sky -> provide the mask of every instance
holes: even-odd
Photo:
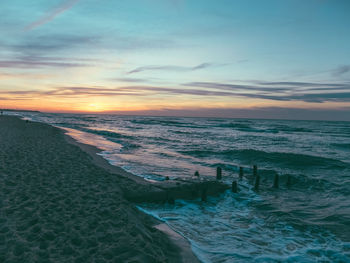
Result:
[[[25,109],[53,112],[78,112],[165,115],[229,117],[313,119],[350,120],[350,0],[126,0],[1,0],[0,13],[0,108]]]

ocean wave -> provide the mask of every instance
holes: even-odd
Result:
[[[235,123],[225,123],[216,125],[216,127],[230,128],[245,129],[252,129],[252,127],[251,126],[247,124],[234,122]]]
[[[245,162],[252,163],[270,163],[288,166],[291,167],[302,167],[315,166],[331,168],[349,168],[349,164],[346,163],[339,160],[317,156],[311,155],[291,153],[281,152],[267,152],[259,150],[249,149],[240,149],[236,150],[213,151],[207,150],[199,150],[181,151],[182,154],[198,157],[206,158],[211,157],[218,157],[222,158],[227,161],[238,160]]]
[[[122,153],[129,153],[141,147],[140,145],[132,143],[128,143],[124,141],[124,142],[121,143],[122,147],[120,151]]]
[[[177,126],[183,123],[173,120],[169,120],[151,119],[132,119],[134,120],[130,120],[130,122],[135,124],[150,125],[158,125],[173,126]]]
[[[113,142],[120,144],[123,147],[120,149],[120,153],[124,153],[123,154],[132,152],[141,147],[139,144],[135,143],[135,137],[130,135],[126,135],[111,131],[105,130],[98,130],[91,128],[81,128],[80,130],[84,131],[85,132],[95,134],[101,136],[110,141]]]
[[[153,119],[145,119],[141,120],[138,119],[134,120],[130,120],[131,123],[145,125],[149,126],[156,125],[164,126],[169,127],[177,127],[190,128],[197,129],[208,128],[207,126],[203,125],[197,125],[194,123],[190,123],[173,120],[169,120]]]
[[[186,131],[172,130],[168,130],[169,132],[177,134],[187,134],[192,135],[193,133],[194,132]]]
[[[279,131],[286,132],[303,132],[308,133],[315,132],[312,129],[303,127],[293,127],[285,125],[276,125],[274,128]]]
[[[59,122],[53,122],[55,123],[51,123],[56,126],[69,128],[74,129],[80,130],[85,129],[88,127],[86,124],[79,123],[75,123]]]
[[[116,138],[121,139],[133,139],[136,137],[129,135],[127,135],[119,133],[113,131],[103,130],[99,130],[91,128],[84,128],[83,130],[86,132],[92,133],[106,137]]]
[[[266,129],[256,128],[248,124],[250,124],[251,123],[243,122],[234,122],[230,123],[226,123],[215,125],[215,127],[226,128],[231,128],[235,130],[247,132],[266,133],[276,133],[280,132],[276,129]]]
[[[350,143],[335,143],[331,144],[331,145],[337,148],[348,150],[350,150]]]

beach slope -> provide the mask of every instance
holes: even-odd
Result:
[[[165,234],[154,227],[160,223],[154,219],[142,213],[131,203],[124,198],[121,188],[124,180],[91,162],[91,157],[78,147],[67,142],[63,133],[60,129],[44,124],[24,121],[12,116],[0,116],[0,262],[182,262],[180,249]]]

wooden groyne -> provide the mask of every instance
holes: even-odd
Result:
[[[220,194],[230,188],[228,185],[220,181],[215,180],[207,178],[202,178],[198,179],[178,179],[160,182],[153,183],[144,189],[140,189],[137,191],[129,191],[125,193],[126,198],[131,201],[140,203],[141,202],[173,203],[177,199],[184,199],[189,200],[199,198],[203,201],[206,201],[207,196],[215,196]]]
[[[261,189],[261,182],[266,184],[266,180],[262,180],[258,170],[257,164],[250,169],[251,173],[244,174],[244,169],[248,171],[248,168],[238,167],[238,177],[232,179],[230,186],[228,183],[228,177],[225,178],[225,184],[223,181],[224,175],[221,167],[217,167],[216,172],[216,177],[212,176],[201,177],[197,170],[191,178],[179,178],[172,180],[166,179],[165,181],[155,182],[148,182],[140,178],[139,179],[144,181],[142,187],[125,189],[124,193],[126,198],[130,201],[139,203],[146,202],[168,203],[171,204],[175,203],[175,199],[183,199],[187,200],[196,199],[200,199],[203,201],[207,201],[207,196],[216,196],[231,188],[231,193],[239,194],[240,189],[239,182],[245,177],[252,183],[250,188],[258,193]],[[270,185],[268,189],[279,189],[280,185],[280,176],[276,173],[272,180],[272,185]],[[290,188],[292,179],[289,174],[286,178],[286,187]]]

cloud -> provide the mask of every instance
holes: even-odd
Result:
[[[50,34],[43,36],[29,36],[23,39],[18,43],[10,43],[0,40],[0,47],[3,51],[7,51],[8,55],[7,57],[19,57],[32,60],[36,58],[40,58],[44,56],[55,54],[56,60],[64,59],[63,52],[68,51],[71,58],[72,49],[73,50],[79,49],[80,50],[94,46],[99,42],[98,37],[90,36],[68,35],[63,35]],[[1,58],[4,59],[4,56]]]
[[[227,90],[234,91],[254,90],[255,91],[274,91],[274,92],[278,91],[289,90],[289,88],[285,87],[263,87],[251,85],[233,84],[222,83],[214,82],[192,82],[188,83],[182,84],[184,86],[201,87],[213,89]]]
[[[185,86],[202,88],[207,89],[231,91],[230,96],[273,100],[278,101],[301,101],[319,103],[328,101],[345,102],[350,102],[350,83],[347,82],[343,83],[323,83],[291,82],[261,82],[253,83],[250,85],[234,84],[207,82],[193,82],[191,83],[182,84]]]
[[[300,101],[316,103],[320,103],[332,101],[335,102],[350,102],[350,84],[344,83],[342,89],[347,85],[349,90],[314,90],[298,90],[300,89],[291,90],[285,87],[269,87],[261,86],[218,83],[202,82],[194,82],[186,84],[187,87],[180,86],[178,87],[168,87],[141,85],[124,86],[111,88],[107,87],[57,87],[50,90],[41,91],[2,91],[0,94],[22,96],[26,97],[31,96],[35,97],[39,96],[51,96],[72,98],[76,97],[117,96],[146,96],[163,95],[167,96],[186,95],[202,97],[216,97],[247,98],[280,101]]]
[[[58,96],[71,97],[92,96],[119,96],[130,95],[134,96],[141,95],[131,90],[132,91],[127,91],[122,89],[116,88],[94,87],[58,87],[56,88],[51,90],[45,91],[40,92],[40,95],[49,96]]]
[[[91,45],[95,45],[98,41],[96,37],[88,36],[58,35],[45,35],[47,36],[31,37],[26,37],[22,42],[14,44],[0,41],[0,49],[7,51],[0,61],[0,67],[5,68],[25,68],[32,67],[36,68],[51,67],[84,67],[93,62],[97,62],[99,60],[88,58],[74,57],[79,56],[80,52],[72,52],[78,49],[83,50]]]
[[[322,83],[304,82],[257,82],[257,84],[271,86],[280,86],[299,87],[305,88],[312,87],[322,87],[326,86],[330,87],[340,87],[344,85],[343,83]]]
[[[90,65],[82,63],[66,62],[61,62],[53,61],[49,58],[41,58],[36,60],[32,60],[23,58],[22,59],[12,60],[0,60],[0,68],[17,68],[22,69],[43,68],[48,68],[46,67],[55,68],[63,68],[82,67],[86,67]]]
[[[73,96],[78,96],[82,95],[91,96],[112,96],[131,95],[144,96],[162,93],[163,94],[177,94],[181,95],[185,94],[189,95],[206,96],[227,96],[232,95],[232,93],[219,91],[210,91],[198,89],[187,89],[171,88],[151,86],[143,86],[127,86],[114,88],[94,87],[60,87],[50,91],[41,92],[42,95]]]
[[[212,66],[212,64],[210,63],[203,63],[196,66],[191,67],[179,66],[170,65],[158,66],[147,66],[139,67],[128,72],[128,74],[132,74],[147,71],[174,71],[179,72],[194,71],[204,69]]]
[[[29,73],[31,74],[21,73],[1,73],[0,71],[0,80],[5,79],[21,79],[19,78],[26,79],[46,79],[50,77],[52,76],[48,74],[35,74]]]
[[[137,83],[142,83],[149,82],[149,79],[135,78],[111,78],[113,79],[109,79],[109,80],[121,82]]]
[[[46,52],[56,52],[62,50],[70,50],[74,48],[79,48],[92,46],[97,44],[99,40],[99,37],[93,36],[88,36],[53,34],[50,34],[43,36],[27,37],[22,43],[14,44],[1,44],[2,47],[18,52],[26,54],[34,54]]]
[[[173,88],[160,87],[144,86],[132,86],[128,87],[123,87],[119,89],[122,90],[131,92],[156,92],[156,94],[162,93],[165,94],[173,94],[184,95],[184,94],[188,95],[205,96],[228,96],[233,95],[232,93],[228,92],[218,91],[214,91],[198,89],[193,89]]]
[[[23,39],[18,43],[10,43],[0,39],[0,46],[1,50],[6,51],[0,59],[0,68],[18,68],[22,69],[29,68],[60,67],[60,68],[67,67],[84,67],[89,66],[94,62],[98,62],[98,60],[86,57],[75,57],[80,55],[80,52],[75,52],[77,49],[86,51],[85,49],[98,43],[98,38],[93,36],[65,35],[47,35],[43,36],[29,36]],[[85,52],[85,54],[91,55],[91,52]]]
[[[342,65],[344,66],[340,66],[332,71],[332,74],[335,76],[340,76],[346,73],[350,72],[350,65]]]
[[[51,21],[64,12],[68,10],[74,6],[79,0],[67,0],[63,2],[60,5],[46,14],[38,20],[35,21],[29,25],[25,28],[26,31],[30,31]]]
[[[337,92],[333,93],[316,93],[296,95],[286,96],[285,98],[289,100],[301,100],[307,102],[313,102],[320,103],[328,101],[341,102],[350,102],[350,92]]]
[[[107,62],[109,61],[100,57],[99,53],[120,51],[143,50],[175,47],[174,42],[160,39],[144,39],[136,37],[126,37],[115,35],[109,37],[97,35],[87,35],[55,34],[47,34],[38,36],[34,35],[27,36],[16,43],[12,43],[4,39],[0,39],[0,48],[4,54],[1,58],[3,60],[32,60],[36,57],[51,57],[55,56],[57,61],[61,59],[67,59],[64,57],[69,57],[70,59],[75,61],[79,60],[79,62],[88,60],[92,61],[93,60],[88,58],[95,57],[94,61]],[[77,59],[81,56],[88,56],[86,57]],[[100,59],[96,59],[99,55]]]
[[[192,72],[194,70],[198,70],[207,68],[213,66],[211,63],[204,63],[200,64],[196,66],[191,68]]]
[[[170,88],[150,86],[126,86],[124,87],[111,88],[99,87],[57,87],[53,89],[49,90],[37,90],[0,91],[0,94],[24,96],[45,96],[74,97],[78,97],[85,96],[83,97],[96,96],[126,96],[124,95],[133,96],[145,96],[163,94],[184,95],[182,94],[201,96],[229,96],[234,94],[229,92],[215,91],[210,91],[198,89],[186,89]]]

